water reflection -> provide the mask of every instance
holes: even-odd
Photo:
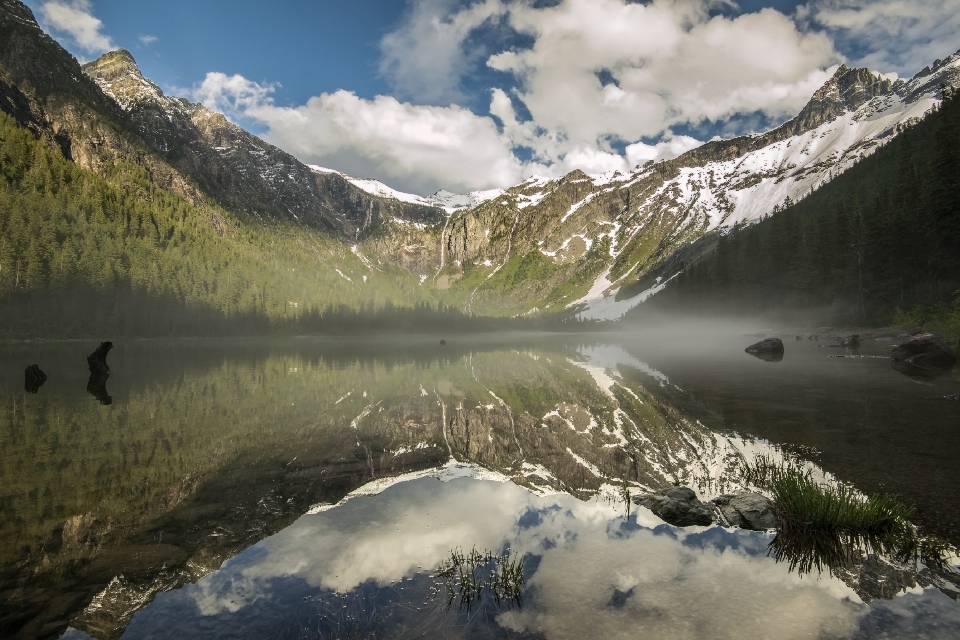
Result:
[[[87,392],[94,396],[102,405],[108,405],[112,404],[112,398],[109,394],[106,388],[106,383],[110,375],[109,371],[102,373],[91,373],[87,383]]]
[[[565,494],[537,495],[510,482],[470,479],[476,468],[452,463],[438,474],[397,484],[377,495],[348,501],[339,507],[299,519],[296,523],[227,562],[220,571],[179,590],[159,595],[152,605],[135,615],[126,633],[130,637],[233,637],[239,635],[276,635],[283,629],[323,630],[331,627],[332,602],[363,603],[362,629],[379,637],[543,637],[547,638],[618,637],[724,638],[745,637],[855,637],[874,625],[896,637],[905,624],[921,624],[920,637],[927,631],[960,630],[957,608],[937,590],[916,590],[885,605],[882,610],[865,606],[855,590],[837,579],[802,579],[766,557],[770,535],[715,527],[678,529],[665,525],[644,509],[625,517],[616,494],[602,494],[583,502]],[[442,564],[451,547],[472,539],[478,547],[507,548],[525,557],[524,607],[507,611],[447,609],[429,600],[432,571]],[[927,619],[927,629],[912,616],[917,609],[936,610],[938,621]]]
[[[498,550],[520,535],[507,530],[539,529],[566,508],[582,519],[595,512],[597,523],[635,523],[655,538],[670,534],[687,541],[693,533],[660,528],[645,509],[626,518],[629,492],[675,484],[691,485],[705,498],[743,486],[735,467],[743,456],[784,454],[768,443],[706,426],[709,416],[731,416],[731,405],[686,389],[675,348],[662,358],[654,349],[630,355],[620,345],[525,339],[514,342],[395,343],[283,342],[254,347],[242,342],[135,343],[120,345],[111,355],[124,375],[88,388],[112,399],[110,406],[91,403],[76,362],[95,345],[50,345],[36,358],[50,364],[51,382],[38,397],[5,391],[0,401],[0,635],[25,638],[54,637],[69,624],[99,639],[116,638],[153,598],[192,583],[221,585],[216,571],[229,559],[258,553],[256,543],[294,523],[304,513],[338,522],[357,504],[378,504],[398,474],[427,473],[452,459],[473,463],[471,477],[495,478],[524,497],[520,514],[496,492],[479,492],[461,506],[492,517],[493,538],[474,534],[482,519],[436,543],[436,553],[396,568],[396,559],[432,538],[421,530],[410,536],[382,513],[362,510],[358,522],[383,535],[333,568],[315,597],[277,575],[269,579],[276,589],[261,592],[250,610],[247,587],[195,619],[197,635],[212,635],[226,617],[257,609],[258,624],[278,629],[319,629],[317,616],[343,595],[348,610],[365,608],[364,599],[397,603],[382,628],[403,638],[404,624],[449,628],[451,636],[482,619],[490,634],[558,634],[527,621],[512,628],[497,607],[440,613],[422,608],[433,583],[427,575],[454,547]],[[656,587],[626,580],[596,596],[603,611],[628,611],[639,601],[651,617],[660,605],[641,594]],[[768,541],[728,532],[712,534],[756,550],[747,555],[779,575],[790,573],[765,556]],[[773,369],[742,356],[742,344],[733,349],[731,362],[783,374],[803,360],[797,346],[786,363]],[[545,555],[511,544],[511,549],[525,554],[525,578],[541,575]],[[532,598],[546,583],[527,580],[520,620],[548,600]],[[726,388],[747,378],[726,362],[704,368],[723,372]],[[590,556],[572,554],[566,569],[577,582]],[[301,539],[300,563],[313,563],[309,535]],[[562,535],[591,537],[595,534],[569,525]],[[848,406],[851,397],[841,389],[832,408]],[[337,582],[355,568],[364,568],[358,581]],[[424,619],[400,612],[421,606]]]
[[[26,392],[29,393],[36,394],[46,381],[48,376],[40,369],[38,365],[34,364],[29,366],[25,370],[25,383],[24,387]]]

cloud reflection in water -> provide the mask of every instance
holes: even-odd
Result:
[[[935,591],[919,591],[872,608],[863,605],[854,591],[836,578],[795,575],[766,556],[770,535],[715,527],[678,529],[666,525],[644,508],[624,518],[624,504],[604,495],[585,502],[564,494],[539,496],[509,482],[470,479],[472,467],[460,465],[452,475],[448,465],[444,481],[428,476],[397,484],[374,496],[359,496],[334,509],[305,516],[286,529],[238,555],[198,584],[158,596],[155,602],[135,616],[127,632],[134,637],[193,637],[204,618],[215,617],[217,628],[228,636],[232,625],[266,624],[263,633],[278,632],[276,614],[289,600],[326,594],[422,581],[456,546],[511,550],[528,555],[528,576],[523,609],[499,612],[490,633],[529,632],[549,638],[600,637],[743,638],[857,637],[869,628],[886,630],[887,624],[917,625],[918,613],[934,608],[941,628],[959,623],[956,605]],[[423,606],[422,592],[410,587],[417,600],[403,603],[403,614],[391,613],[394,624],[419,626],[432,606]]]

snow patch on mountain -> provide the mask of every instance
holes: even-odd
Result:
[[[939,103],[939,82],[932,81],[930,72],[920,74],[909,82],[896,84],[890,92],[877,96],[860,106],[801,134],[790,137],[732,159],[681,168],[678,174],[621,215],[622,229],[610,246],[613,257],[658,213],[684,214],[670,233],[676,234],[693,229],[705,232],[756,221],[785,205],[802,199],[895,137],[900,130],[920,120]],[[599,276],[587,294],[566,306],[582,308],[578,315],[584,319],[616,319],[665,287],[666,280],[629,299],[618,301],[614,298],[625,278],[611,279],[612,266]],[[646,168],[633,174],[608,173],[589,176],[594,185],[623,189],[649,174],[652,169]],[[937,75],[946,82],[955,84],[960,72],[960,55],[955,55],[936,66]],[[525,199],[535,202],[544,195],[525,189]],[[560,222],[566,222],[585,202],[575,204]]]
[[[355,186],[368,193],[379,197],[395,199],[404,202],[425,206],[442,208],[448,214],[464,209],[471,208],[491,199],[498,197],[505,192],[501,189],[495,189],[480,191],[475,191],[465,194],[458,194],[443,190],[438,191],[429,197],[425,197],[396,190],[376,179],[365,179],[355,178],[336,170],[316,165],[306,165],[312,170],[318,173],[333,173],[339,175]]]

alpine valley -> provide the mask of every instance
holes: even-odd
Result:
[[[375,180],[353,178],[334,170],[306,165],[200,104],[169,96],[142,74],[128,51],[116,50],[82,66],[40,29],[30,10],[18,0],[0,3],[0,100],[4,178],[0,198],[0,291],[7,334],[83,335],[104,327],[141,335],[191,332],[196,325],[252,329],[313,319],[317,327],[334,312],[441,306],[462,316],[617,319],[658,291],[727,232],[763,218],[810,195],[938,108],[944,90],[960,85],[960,53],[935,62],[908,81],[893,82],[864,69],[839,68],[796,117],[766,133],[712,141],[671,160],[645,163],[632,171],[590,175],[577,170],[560,178],[533,177],[508,189],[462,194],[441,191],[428,198],[399,192]],[[96,318],[78,311],[98,299]]]

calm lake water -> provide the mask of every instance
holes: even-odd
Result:
[[[674,484],[692,486],[704,500],[745,486],[738,461],[758,455],[803,460],[824,482],[848,484],[865,493],[888,492],[917,507],[913,521],[924,531],[960,544],[960,403],[943,397],[960,392],[957,373],[918,382],[891,369],[888,344],[866,342],[856,354],[785,335],[786,353],[781,362],[764,362],[742,352],[758,336],[678,334],[451,337],[443,348],[433,338],[126,341],[110,352],[111,377],[90,381],[85,359],[97,342],[0,344],[0,638],[493,638],[667,637],[674,638],[960,638],[960,575],[868,556],[829,572],[801,575],[767,553],[774,534],[718,527],[672,527],[629,500],[633,494]],[[471,603],[447,602],[442,564],[472,550],[522,562],[516,598],[496,602],[488,585]],[[50,378],[35,394],[24,392],[23,368],[37,362]],[[483,555],[475,574],[482,581],[502,562]]]

